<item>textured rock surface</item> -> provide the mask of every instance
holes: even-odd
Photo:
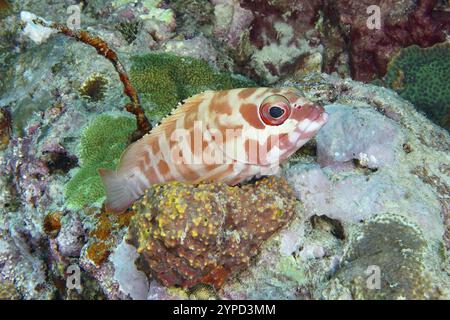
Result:
[[[335,286],[334,279],[349,289],[355,299],[386,299],[390,300],[401,299],[446,299],[448,295],[447,277],[436,278],[436,271],[439,272],[440,266],[435,264],[438,260],[435,255],[429,253],[436,249],[429,246],[418,228],[403,217],[390,213],[386,213],[370,220],[351,236],[350,241],[343,258],[340,268],[331,281],[331,286]],[[367,277],[372,274],[380,279]],[[326,298],[336,298],[331,295]]]
[[[347,163],[357,159],[361,165],[373,169],[394,164],[395,156],[395,151],[402,149],[403,142],[399,134],[399,129],[395,122],[388,118],[381,115],[374,110],[363,110],[353,109],[344,105],[329,105],[326,110],[331,116],[326,126],[317,137],[317,150],[318,162],[322,167]]]
[[[118,281],[121,291],[129,295],[133,300],[146,300],[149,290],[149,284],[146,275],[141,271],[137,270],[135,263],[139,255],[136,251],[136,248],[124,242],[122,242],[114,251],[110,258],[114,266],[114,278]]]
[[[445,5],[439,8],[437,0],[404,1],[382,0],[365,0],[361,1],[347,0],[339,0],[335,1],[325,1],[324,11],[326,16],[333,24],[337,24],[341,35],[348,45],[351,71],[354,79],[362,81],[369,81],[386,73],[388,62],[401,48],[416,44],[422,47],[428,47],[445,40],[450,27],[450,12],[446,11]],[[368,28],[369,17],[376,11],[368,11],[369,6],[378,6],[380,13],[380,29]]]

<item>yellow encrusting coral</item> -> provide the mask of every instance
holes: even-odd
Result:
[[[194,184],[175,182],[159,185],[149,189],[142,199],[134,204],[133,209],[136,213],[130,225],[129,239],[138,249],[142,269],[150,273],[167,286],[176,285],[189,288],[199,283],[207,283],[219,289],[230,275],[245,269],[256,255],[262,242],[287,223],[294,214],[296,202],[294,194],[285,180],[272,177],[258,181],[253,185],[231,187],[221,183],[210,183]]]

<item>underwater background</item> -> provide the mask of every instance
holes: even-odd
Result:
[[[165,0],[67,0],[22,1],[0,0],[0,299],[418,299],[449,299],[450,91],[450,3],[444,0]],[[152,187],[123,214],[112,213],[104,207],[105,193],[98,168],[115,169],[134,132],[139,131],[135,116],[124,108],[129,101],[114,65],[93,47],[50,29],[51,21],[74,26],[104,40],[117,55],[138,95],[143,111],[151,126],[155,126],[185,99],[208,90],[225,90],[250,87],[296,87],[306,99],[325,107],[329,120],[307,144],[283,163],[281,173],[232,187],[220,182],[194,184],[169,182]]]

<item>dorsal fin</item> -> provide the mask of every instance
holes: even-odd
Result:
[[[211,93],[211,91],[206,91],[199,94],[197,94],[185,100],[184,100],[183,104],[178,105],[178,107],[173,110],[171,114],[164,118],[158,126],[154,127],[154,129],[150,131],[149,136],[156,136],[160,134],[165,131],[168,127],[172,125],[181,117],[186,114],[197,111],[196,109],[204,100],[207,94]]]
[[[173,110],[171,114],[162,120],[161,124],[155,127],[147,134],[137,141],[128,146],[122,154],[119,163],[118,168],[122,173],[132,169],[138,165],[142,158],[144,153],[148,152],[148,149],[151,144],[156,142],[161,134],[166,134],[166,130],[168,130],[175,124],[178,119],[188,113],[197,112],[196,107],[205,99],[205,95],[212,91],[207,91],[193,96],[185,100],[183,104],[179,105],[177,108]]]

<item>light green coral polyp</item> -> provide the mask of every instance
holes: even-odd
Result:
[[[105,197],[105,191],[102,182],[98,173],[99,168],[115,169],[122,153],[126,148],[129,136],[136,129],[135,118],[126,116],[101,115],[88,125],[81,135],[79,154],[80,167],[74,170],[71,180],[65,185],[65,196],[67,206],[71,209],[77,210],[87,206],[100,206]]]

